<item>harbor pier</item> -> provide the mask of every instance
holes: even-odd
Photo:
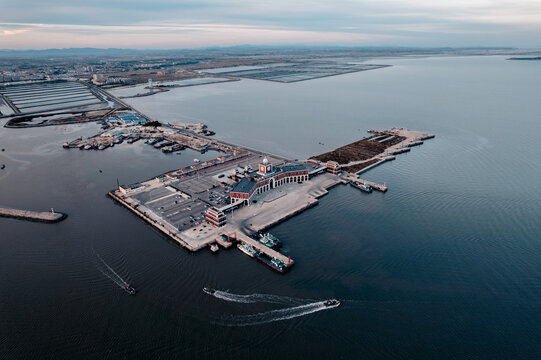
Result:
[[[52,209],[50,212],[37,212],[33,211],[23,210],[8,208],[0,208],[0,217],[14,218],[23,220],[39,222],[48,223],[55,223],[64,220],[67,216],[66,214],[58,212],[54,212]]]
[[[359,174],[383,163],[396,159],[395,153],[419,145],[425,139],[434,135],[399,128],[379,132],[349,145],[304,161],[294,160],[206,137],[184,130],[179,133],[201,142],[209,142],[222,152],[216,159],[200,162],[195,158],[193,164],[184,168],[173,170],[142,182],[120,185],[108,194],[157,229],[191,252],[208,247],[217,252],[219,244],[222,248],[230,248],[236,241],[247,245],[238,248],[244,252],[280,272],[286,272],[295,262],[290,257],[270,248],[252,237],[318,204],[321,197],[327,194],[329,189],[339,184],[350,184],[366,192],[374,191],[387,192],[387,183],[382,184],[360,178]],[[233,234],[234,242],[221,237]]]
[[[268,247],[244,234],[240,233],[241,234],[237,234],[237,240],[241,241],[250,245],[256,250],[261,253],[263,253],[272,258],[276,258],[282,262],[286,268],[290,268],[294,265],[295,261],[289,257],[279,252]]]

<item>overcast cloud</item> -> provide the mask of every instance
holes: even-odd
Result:
[[[0,0],[0,49],[15,49],[69,47],[163,48],[189,48],[251,44],[256,45],[335,45],[358,46],[447,46],[458,47],[481,46],[509,46],[531,48],[541,48],[541,0],[424,0],[288,0],[232,0],[228,1],[206,0],[158,0],[154,1],[128,0],[96,0],[92,1],[64,0]]]

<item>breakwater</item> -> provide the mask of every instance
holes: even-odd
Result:
[[[5,217],[38,222],[51,223],[55,223],[63,220],[68,216],[64,213],[49,211],[51,212],[39,212],[7,208],[0,208],[0,217]]]

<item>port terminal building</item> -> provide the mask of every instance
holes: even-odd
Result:
[[[265,157],[256,172],[245,172],[244,177],[238,182],[230,193],[230,198],[231,204],[241,202],[245,205],[250,205],[254,196],[265,192],[285,184],[292,183],[301,183],[308,180],[308,170],[305,165],[298,164],[286,165],[279,167],[273,167]]]
[[[227,221],[225,213],[244,205],[249,206],[253,201],[254,196],[264,193],[285,184],[298,183],[309,180],[309,171],[307,167],[301,164],[291,164],[274,167],[265,157],[259,165],[258,171],[250,171],[246,168],[244,173],[241,177],[236,170],[231,179],[238,181],[230,193],[230,203],[222,208],[212,207],[208,209],[205,214],[205,218],[206,222],[217,227],[221,227],[225,225]]]

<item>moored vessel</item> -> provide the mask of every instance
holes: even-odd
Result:
[[[237,244],[237,248],[244,253],[249,256],[253,258],[256,256],[257,252],[252,245],[245,243],[239,243],[241,244]]]
[[[362,191],[369,193],[371,193],[373,189],[372,188],[370,185],[362,183],[357,183],[352,181],[348,182],[353,186],[361,190]]]
[[[270,248],[275,250],[281,247],[282,245],[281,241],[276,237],[269,233],[265,233],[267,234],[261,234],[259,237],[258,241],[264,245]]]
[[[287,268],[284,263],[280,260],[272,257],[264,253],[257,253],[256,256],[258,260],[264,263],[275,270],[281,273],[284,273],[287,269]]]

